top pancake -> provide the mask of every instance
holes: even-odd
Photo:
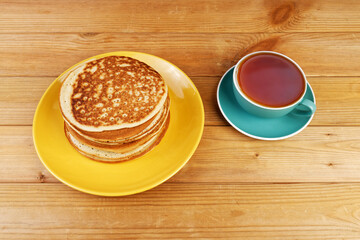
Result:
[[[82,130],[92,132],[97,132],[115,130],[135,127],[144,123],[156,115],[163,106],[167,97],[167,86],[159,73],[145,63],[129,57],[119,56],[109,56],[84,63],[68,74],[64,80],[60,92],[60,105],[63,116],[69,123]]]

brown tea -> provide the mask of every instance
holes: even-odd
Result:
[[[260,53],[249,57],[239,66],[238,77],[238,83],[244,94],[253,101],[261,105],[268,107],[284,107],[290,105],[298,100],[304,92],[305,88],[305,81],[301,72],[296,65],[287,59],[281,56],[269,53]]]

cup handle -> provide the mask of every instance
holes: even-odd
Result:
[[[308,117],[314,114],[316,110],[316,106],[313,102],[308,99],[304,99],[304,100],[300,102],[300,103],[290,114],[296,117]],[[299,106],[302,106],[308,109],[305,110],[299,109]]]

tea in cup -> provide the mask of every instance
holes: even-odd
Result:
[[[304,98],[306,92],[307,84],[306,76],[303,71],[297,63],[285,55],[276,52],[268,51],[258,51],[244,56],[235,66],[233,73],[233,86],[235,97],[237,101],[243,109],[250,113],[260,117],[270,118],[281,117],[290,113],[297,116],[311,116],[316,111],[316,106],[314,102]]]

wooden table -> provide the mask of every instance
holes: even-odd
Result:
[[[202,1],[193,0],[153,1],[136,0],[118,1],[46,1],[2,1],[0,6],[0,239],[212,239],[356,239],[360,239],[360,2],[356,0],[280,1],[230,1],[224,0]],[[47,87],[58,75],[78,61],[97,54],[119,50],[125,50],[145,52],[159,56],[177,65],[189,75],[199,90],[205,106],[206,122],[202,140],[194,156],[182,170],[167,182],[149,191],[131,196],[114,198],[93,196],[73,190],[56,180],[43,166],[35,153],[32,137],[32,120],[37,103]],[[216,88],[222,74],[245,54],[256,50],[274,50],[288,55],[302,66],[316,94],[318,109],[312,122],[303,132],[287,140],[272,142],[255,140],[241,134],[228,125],[219,112],[216,101]]]

